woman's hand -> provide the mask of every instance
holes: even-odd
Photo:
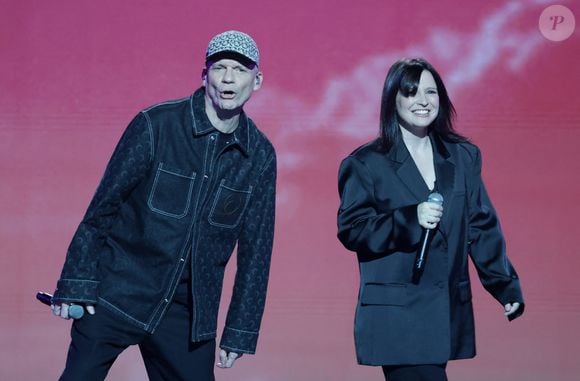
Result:
[[[422,202],[417,207],[417,211],[418,221],[421,226],[427,229],[434,229],[440,221],[443,214],[443,206],[437,203],[429,202]]]
[[[512,302],[514,303],[509,303],[505,304],[504,309],[505,310],[504,314],[505,316],[509,316],[513,314],[519,309],[520,305],[520,303],[516,302]]]

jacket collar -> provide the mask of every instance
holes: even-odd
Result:
[[[431,132],[429,136],[432,144],[434,164],[436,175],[436,191],[442,195],[444,200],[443,204],[447,211],[443,213],[442,220],[438,226],[438,230],[446,232],[451,214],[445,200],[449,202],[452,198],[455,179],[455,164],[448,148],[449,143],[445,143],[438,135]],[[394,162],[395,170],[398,176],[408,189],[410,193],[414,195],[418,203],[426,201],[431,191],[429,190],[402,139],[388,152],[387,156]]]
[[[194,136],[202,136],[218,131],[210,122],[205,111],[205,102],[204,98],[205,94],[205,88],[201,87],[192,94],[190,98],[190,110],[192,121],[192,132]],[[250,121],[246,114],[242,111],[240,117],[238,126],[231,135],[234,139],[230,139],[228,144],[238,147],[247,157],[250,153]]]
[[[426,201],[430,192],[405,145],[401,139],[391,149],[386,155],[395,165],[395,170],[400,179],[407,187],[410,193],[414,195],[419,202]],[[430,133],[430,137],[433,149],[434,164],[436,175],[436,190],[443,195],[444,200],[450,200],[452,195],[455,178],[455,164],[446,144],[437,134]]]

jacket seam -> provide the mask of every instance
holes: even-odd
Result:
[[[253,331],[249,331],[238,329],[233,328],[229,327],[226,327],[227,330],[230,330],[238,332],[250,334],[254,334],[255,335],[259,333],[260,332]]]
[[[144,329],[147,330],[149,326],[149,324],[142,322],[128,314],[103,298],[99,297],[98,301],[109,308],[112,309],[123,316],[123,317]]]

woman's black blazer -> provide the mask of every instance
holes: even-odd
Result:
[[[523,299],[518,277],[505,252],[505,243],[497,216],[481,179],[481,159],[479,148],[467,142],[451,143],[431,134],[435,165],[437,190],[444,198],[444,213],[432,239],[424,271],[419,281],[413,281],[413,266],[422,230],[417,218],[417,205],[427,199],[430,192],[405,146],[402,142],[385,153],[378,149],[377,141],[371,142],[357,149],[342,162],[339,172],[340,207],[338,213],[338,237],[346,248],[357,253],[360,273],[360,288],[355,321],[355,338],[358,363],[372,365],[405,364],[432,364],[443,363],[451,359],[467,358],[475,356],[474,322],[467,257],[471,257],[483,286],[502,305],[511,302],[522,302],[518,316],[523,312]]]

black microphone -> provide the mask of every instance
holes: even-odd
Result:
[[[84,307],[80,305],[69,305],[68,314],[73,319],[79,319],[83,317],[84,313]],[[52,295],[44,292],[38,292],[36,295],[36,299],[46,305],[51,306],[52,302]]]
[[[423,271],[426,257],[428,253],[429,244],[433,234],[432,231],[434,229],[430,229],[424,228],[420,241],[420,245],[418,249],[414,267],[415,275]],[[436,203],[443,206],[443,197],[440,193],[434,192],[428,195],[428,202]]]

